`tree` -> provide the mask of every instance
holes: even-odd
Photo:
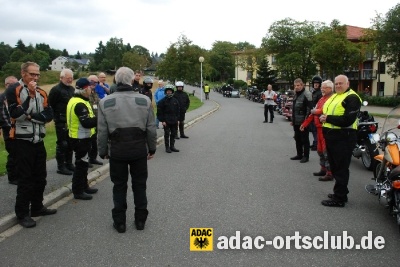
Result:
[[[61,55],[68,58],[69,56],[69,54],[67,50],[65,49],[64,48]]]
[[[265,58],[263,59],[262,59],[257,72],[257,76],[255,80],[255,84],[256,84],[258,88],[267,88],[265,87],[269,84],[273,85],[274,84],[276,80],[275,71],[271,69],[271,67],[269,65],[269,61]]]
[[[234,70],[235,72],[235,59],[233,55],[232,55],[236,47],[234,43],[223,41],[217,41],[213,43],[212,48],[210,52],[209,64],[217,71],[219,79],[222,82],[226,81],[229,78],[235,77]]]
[[[99,45],[95,50],[95,52],[93,58],[94,59],[90,64],[90,69],[93,70],[97,70],[102,68],[100,68],[102,60],[105,58],[105,51],[106,51],[105,47],[102,42],[101,40],[99,43]]]
[[[269,29],[267,36],[263,38],[261,47],[267,54],[274,55],[276,60],[276,67],[280,77],[286,80],[290,83],[293,83],[294,79],[299,78],[306,80],[316,73],[316,65],[312,58],[311,52],[311,48],[314,42],[314,38],[323,26],[323,23],[303,21],[305,22],[300,22],[287,18],[286,19],[273,23]]]
[[[9,45],[4,44],[4,42],[1,42],[0,45],[0,69],[8,62],[10,62],[10,56],[12,52],[13,48]]]
[[[13,62],[23,62],[23,58],[25,57],[26,53],[25,53],[19,49],[13,49],[13,51],[10,56],[10,61]]]
[[[123,39],[121,38],[113,37],[115,38],[110,38],[110,40],[106,43],[105,52],[105,57],[109,63],[106,64],[108,65],[102,65],[103,69],[116,69],[122,66],[122,56],[124,52],[124,50]]]
[[[79,51],[77,51],[77,53],[74,58],[77,59],[82,59],[82,57]]]
[[[388,11],[385,18],[381,29],[378,33],[379,42],[385,44],[385,46],[383,46],[383,50],[387,64],[389,65],[387,73],[394,79],[400,75],[400,21],[400,3]]]
[[[21,51],[24,52],[26,52],[26,47],[22,40],[20,38],[17,42],[17,43],[15,47]]]
[[[320,72],[324,74],[325,78],[333,79],[337,75],[342,73],[346,70],[359,67],[357,66],[363,61],[365,54],[365,49],[362,49],[362,43],[357,44],[352,42],[347,39],[346,25],[341,26],[337,21],[333,21],[330,27],[326,27],[323,31],[317,34],[315,38],[315,42],[311,49],[314,60],[319,64]]]

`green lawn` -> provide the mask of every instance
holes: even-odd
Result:
[[[47,153],[47,160],[51,159],[55,157],[56,143],[56,135],[54,125],[54,123],[52,122],[46,125],[46,136],[44,139],[46,149]],[[5,149],[4,142],[3,138],[0,138],[0,175],[4,175],[6,172],[6,162],[8,153]],[[199,108],[203,103],[197,97],[190,95],[190,103],[191,103],[188,111],[190,111]]]

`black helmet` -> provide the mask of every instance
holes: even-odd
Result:
[[[172,84],[168,84],[165,86],[164,93],[166,94],[168,90],[172,91],[173,94],[174,92],[174,86]]]
[[[312,78],[311,84],[318,83],[321,85],[322,83],[322,78],[320,76],[316,75]]]

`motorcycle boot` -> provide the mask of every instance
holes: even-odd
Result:
[[[172,137],[170,143],[170,151],[175,152],[179,152],[179,150],[174,147],[175,141]]]
[[[185,135],[184,130],[184,121],[180,121],[179,126],[180,138],[189,138],[189,137]]]
[[[164,135],[164,141],[167,154],[168,153],[172,153],[171,149],[170,148],[170,144],[169,139],[170,139],[168,135]]]
[[[65,161],[65,149],[63,146],[59,145],[57,145],[56,150],[57,172],[57,173],[65,175],[71,175],[74,173],[72,172],[66,168]]]
[[[139,209],[135,208],[135,215],[134,213],[135,221],[135,225],[137,230],[144,230],[146,219],[147,221],[148,213],[149,213],[147,209]]]

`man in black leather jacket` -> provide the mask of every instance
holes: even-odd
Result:
[[[72,70],[68,69],[63,69],[60,74],[60,82],[55,86],[51,89],[48,97],[49,103],[53,109],[54,113],[54,119],[57,139],[56,146],[57,173],[68,175],[72,175],[74,170],[74,166],[72,163],[73,150],[69,142],[68,131],[66,117],[66,109],[68,102],[74,94],[75,89],[72,85],[73,78],[73,74]]]

